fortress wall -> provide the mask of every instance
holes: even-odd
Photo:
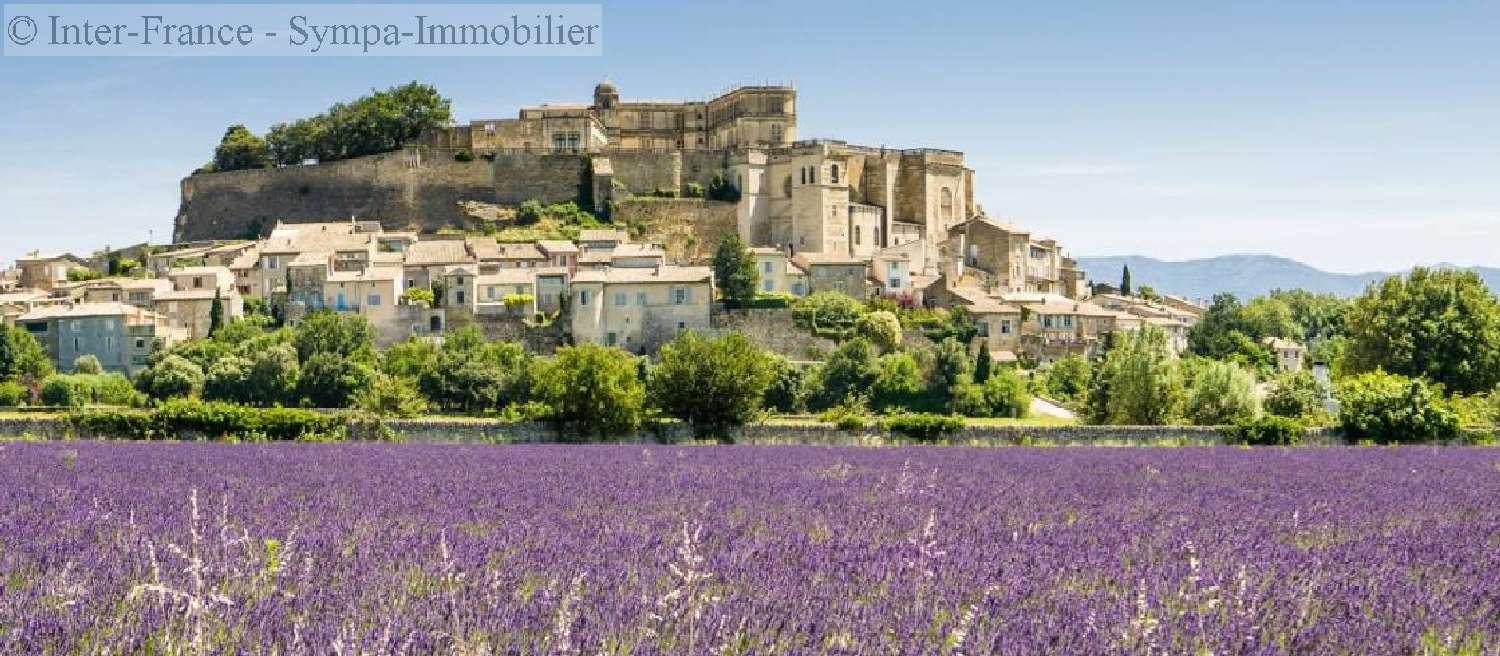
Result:
[[[681,191],[683,185],[682,174],[682,160],[680,152],[655,152],[647,151],[631,152],[624,151],[607,153],[615,180],[625,185],[629,192],[638,195],[646,195],[658,189],[674,191]]]
[[[496,154],[493,166],[493,202],[509,205],[518,205],[528,200],[537,200],[545,204],[579,200],[583,190],[588,189],[587,197],[592,198],[589,156],[574,154],[547,154],[520,152],[501,152]]]
[[[617,201],[614,219],[631,227],[631,232],[643,241],[666,244],[669,263],[678,264],[696,263],[711,257],[714,249],[723,238],[738,230],[737,204],[698,199],[629,198]]]
[[[723,172],[733,181],[733,175],[728,169],[728,151],[720,150],[691,150],[682,152],[681,178],[683,187],[689,183],[697,183],[706,189],[716,173]]]
[[[461,222],[456,202],[468,199],[493,200],[495,186],[490,164],[484,161],[457,162],[450,151],[427,150],[418,164],[404,151],[315,165],[192,175],[181,182],[182,201],[174,225],[175,242],[265,236],[277,221],[310,222],[349,219],[378,220],[389,229],[415,228],[433,230]]]

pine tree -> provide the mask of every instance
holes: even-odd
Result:
[[[992,365],[991,354],[988,348],[987,343],[981,342],[980,347],[977,353],[974,374],[974,382],[981,385],[988,381],[991,374],[991,369]]]
[[[1131,295],[1131,274],[1128,265],[1124,265],[1123,269],[1121,283],[1121,293],[1126,296]]]

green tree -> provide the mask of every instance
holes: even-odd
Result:
[[[298,394],[315,408],[347,408],[352,406],[354,397],[369,385],[374,372],[370,366],[359,361],[343,357],[333,352],[317,352],[302,363],[298,384]]]
[[[368,365],[375,361],[374,329],[364,316],[322,310],[309,314],[298,327],[294,342],[300,360],[305,368],[314,355],[326,354]]]
[[[661,347],[659,364],[651,368],[648,389],[652,402],[668,415],[678,418],[689,424],[697,437],[725,437],[730,429],[743,425],[752,419],[761,406],[762,400],[774,374],[769,357],[742,334],[732,333],[719,338],[705,339],[688,330]]]
[[[1014,418],[1018,419],[1026,417],[1030,409],[1032,397],[1027,388],[1027,383],[1013,367],[1001,367],[993,372],[981,385],[988,416]]]
[[[248,403],[250,394],[249,373],[253,363],[247,359],[236,356],[228,356],[217,361],[206,371],[202,394],[202,397],[207,400]]]
[[[422,370],[418,377],[419,387],[434,403],[447,410],[475,414],[498,409],[525,399],[529,362],[522,346],[507,342],[488,342],[476,326],[468,326],[450,334],[436,353],[432,365]]]
[[[534,383],[535,398],[548,406],[550,418],[564,428],[603,438],[631,433],[640,425],[644,408],[645,390],[637,375],[635,358],[621,349],[593,344],[560,348],[554,356],[544,360],[538,365]]]
[[[1426,378],[1443,386],[1449,393],[1485,393],[1500,383],[1500,303],[1473,271],[1415,269],[1407,277],[1393,276],[1373,285],[1351,305],[1345,321],[1349,342],[1344,364],[1347,373],[1369,372],[1379,369],[1406,376]]]
[[[137,380],[137,387],[152,398],[160,400],[193,396],[202,389],[205,378],[204,369],[193,361],[180,355],[169,354],[141,373]]]
[[[1131,275],[1128,264],[1123,266],[1120,289],[1122,295],[1128,296],[1132,294]]]
[[[816,410],[822,410],[842,403],[851,397],[867,397],[880,372],[876,358],[876,350],[868,340],[857,337],[842,344],[832,352],[824,363],[815,369],[809,381],[809,405]]]
[[[900,321],[894,313],[884,310],[877,310],[863,315],[856,321],[856,333],[867,339],[883,352],[892,352],[901,344],[902,336],[902,330]]]
[[[221,289],[216,289],[210,310],[210,321],[209,336],[212,337],[223,327],[224,319],[224,307]]]
[[[383,417],[407,418],[420,416],[427,411],[427,401],[411,380],[404,377],[377,372],[372,378],[368,387],[358,392],[355,398],[355,406],[364,411]]]
[[[338,103],[316,116],[273,126],[266,136],[269,148],[276,161],[282,164],[297,164],[307,158],[331,161],[393,151],[414,140],[426,131],[444,127],[451,118],[450,102],[438,94],[434,87],[414,82],[381,91],[377,91],[348,103]]]
[[[1166,425],[1176,420],[1180,415],[1184,392],[1182,377],[1165,333],[1154,326],[1145,326],[1122,339],[1104,358],[1093,378],[1087,402],[1086,414],[1092,423],[1115,425]]]
[[[215,151],[213,161],[213,168],[217,171],[228,171],[265,168],[271,163],[271,152],[266,141],[248,130],[244,125],[237,124],[229,127],[226,131]]]
[[[407,340],[397,344],[386,350],[380,357],[380,370],[391,375],[403,376],[415,380],[436,366],[438,351],[436,347],[427,341],[412,337]]]
[[[1081,356],[1069,355],[1054,361],[1045,372],[1044,378],[1046,394],[1054,399],[1066,402],[1080,400],[1087,394],[1092,373],[1089,361]]]
[[[1345,378],[1338,386],[1337,395],[1340,402],[1340,423],[1347,438],[1353,439],[1370,438],[1382,443],[1397,443],[1418,442],[1452,438],[1457,434],[1459,426],[1458,417],[1443,405],[1439,396],[1421,379],[1375,371]]]
[[[741,199],[741,192],[728,178],[725,172],[721,171],[715,173],[708,186],[706,192],[707,197],[712,200],[736,203]]]
[[[1287,326],[1281,323],[1284,306],[1264,305],[1249,313],[1233,294],[1222,293],[1215,295],[1206,315],[1189,331],[1188,345],[1192,353],[1209,358],[1236,362],[1253,370],[1267,372],[1274,368],[1274,355],[1260,342],[1267,334],[1264,330],[1274,328],[1279,333],[1288,331]],[[1289,331],[1295,333],[1293,326]]]
[[[1284,290],[1278,289],[1270,292],[1269,297],[1277,300],[1286,305],[1290,310],[1292,318],[1302,331],[1301,337],[1292,337],[1309,345],[1333,338],[1343,333],[1344,318],[1351,301],[1332,293],[1318,294],[1299,289]]]
[[[1293,373],[1285,374],[1277,378],[1268,391],[1263,404],[1265,412],[1273,415],[1295,419],[1299,419],[1314,416],[1323,410],[1323,402],[1327,393],[1323,386],[1311,372],[1303,370]]]
[[[982,384],[988,380],[992,374],[993,364],[993,359],[988,347],[987,342],[981,342],[975,358],[973,379],[977,382]]]
[[[300,367],[294,348],[288,343],[270,345],[253,351],[249,358],[250,366],[247,372],[245,402],[260,406],[283,405],[295,405],[300,371]]]
[[[1254,389],[1255,379],[1254,375],[1232,363],[1206,360],[1193,378],[1186,405],[1186,416],[1193,424],[1208,426],[1230,425],[1250,420],[1259,415],[1260,405]]]
[[[23,328],[12,326],[0,326],[0,380],[13,379],[23,381],[40,381],[54,371],[48,354],[45,348],[36,338]]]
[[[772,379],[766,390],[763,404],[769,409],[784,413],[799,412],[803,407],[802,391],[804,383],[802,370],[783,357],[777,356],[771,358]]]
[[[908,409],[919,406],[926,392],[926,384],[921,366],[914,356],[903,352],[894,352],[881,357],[878,362],[879,371],[871,392],[871,405],[877,410],[882,412],[897,409]]]
[[[935,378],[934,382],[940,390],[947,390],[961,384],[973,382],[973,376],[972,361],[963,342],[951,337],[939,343],[935,353]]]
[[[713,266],[715,281],[727,300],[736,303],[744,303],[754,299],[759,282],[759,278],[754,259],[737,232],[730,232],[717,246],[713,259]]]

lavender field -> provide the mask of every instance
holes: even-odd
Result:
[[[1451,448],[1247,449],[1040,449],[560,446],[242,445],[86,443],[0,443],[0,653],[503,654],[1500,654],[1500,450]]]

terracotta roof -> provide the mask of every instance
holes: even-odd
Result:
[[[665,257],[665,250],[654,244],[623,243],[617,246],[610,254],[615,258],[626,257]]]
[[[1272,336],[1270,336],[1263,339],[1262,343],[1268,347],[1276,350],[1289,349],[1293,349],[1300,350],[1304,348],[1302,345],[1294,341]]]

